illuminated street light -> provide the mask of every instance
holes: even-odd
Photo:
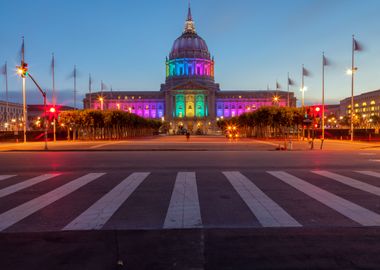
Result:
[[[352,75],[352,74],[357,72],[358,68],[356,67],[352,70],[351,68],[346,70],[346,74],[348,75]]]
[[[101,106],[101,111],[105,110],[104,109],[104,98],[103,97],[99,97],[99,99]]]

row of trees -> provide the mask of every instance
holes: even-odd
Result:
[[[128,137],[146,136],[151,135],[159,130],[162,122],[155,120],[148,120],[131,113],[118,110],[109,110],[105,111],[95,110],[77,110],[73,111],[69,111],[61,112],[59,118],[59,127],[67,130],[68,135],[68,139],[70,139],[70,134],[73,133],[73,140],[80,139],[96,140],[113,139],[124,139]]]
[[[231,119],[218,121],[218,126],[225,132],[229,126],[238,126],[241,134],[250,137],[268,138],[269,137],[285,137],[291,134],[299,136],[301,134],[303,126],[313,127],[314,123],[320,127],[322,123],[321,118],[314,118],[309,116],[309,123],[304,123],[306,110],[302,108],[294,108],[273,106],[271,107],[262,107],[255,111],[250,113],[247,113]],[[380,117],[376,115],[364,117],[360,115],[356,115],[354,119],[354,126],[357,128],[380,128]],[[326,117],[325,122],[325,126],[336,127],[344,127],[349,128],[350,124],[350,117],[343,117],[342,119],[338,119],[334,116],[331,115]]]
[[[230,126],[238,126],[241,133],[249,137],[254,137],[265,138],[274,136],[275,137],[281,136],[282,137],[286,136],[290,133],[298,133],[302,127],[305,113],[304,109],[297,108],[281,107],[271,106],[273,107],[262,107],[255,111],[250,113],[247,113],[231,119],[218,121],[218,125],[222,130],[226,130]]]

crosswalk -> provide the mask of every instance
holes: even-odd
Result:
[[[380,226],[380,172],[360,170],[355,171],[313,170],[285,171],[215,171],[211,173],[206,172],[186,171],[172,172],[163,180],[158,172],[126,172],[122,173],[90,172],[78,175],[65,172],[26,176],[14,174],[0,175],[0,231],[11,232],[30,231],[52,231],[61,230],[68,231],[128,228],[135,229],[173,229],[250,227],[255,228],[268,227],[299,228],[311,226]],[[151,217],[149,224],[143,224],[142,220],[147,220]],[[229,204],[227,212],[222,208]],[[241,226],[236,222],[236,218],[241,222]]]

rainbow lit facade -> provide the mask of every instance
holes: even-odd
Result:
[[[145,118],[166,120],[170,124],[173,134],[184,129],[203,134],[211,133],[217,129],[217,121],[221,118],[230,118],[254,111],[263,106],[287,106],[288,99],[290,106],[296,106],[296,100],[293,92],[275,91],[221,91],[219,84],[215,83],[215,62],[204,39],[197,34],[191,12],[189,7],[183,33],[175,40],[168,56],[165,61],[166,71],[165,83],[161,85],[160,91],[126,91],[102,92],[87,94],[84,103],[84,108],[90,108],[108,110],[120,110],[127,111]]]
[[[192,58],[181,58],[179,59],[167,60],[166,65],[166,77],[174,77],[195,76],[205,76],[213,78],[214,76],[214,61],[206,59]]]

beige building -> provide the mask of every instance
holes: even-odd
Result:
[[[380,90],[373,91],[354,96],[354,113],[362,116],[363,117],[370,117],[375,115],[380,116]],[[346,115],[347,116],[351,115],[351,97],[345,99],[340,101],[340,111],[342,116]]]
[[[14,130],[15,126],[22,122],[23,112],[23,105],[21,104],[3,101],[0,100],[0,130],[4,131],[5,130]]]

